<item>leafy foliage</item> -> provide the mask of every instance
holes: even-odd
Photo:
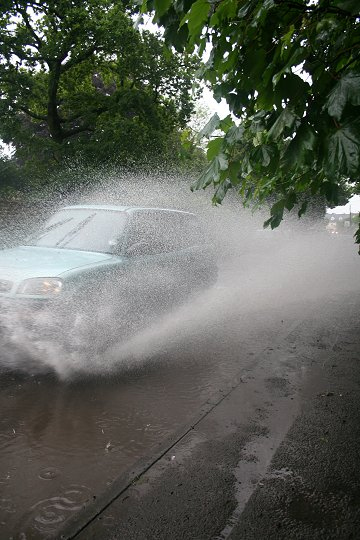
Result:
[[[242,195],[245,205],[254,202],[260,203],[272,196],[276,198],[266,225],[276,228],[282,220],[285,210],[290,211],[302,201],[299,216],[305,211],[307,199],[322,194],[329,205],[337,205],[344,185],[350,186],[353,193],[359,188],[360,160],[360,7],[358,0],[190,0],[160,1],[144,0],[143,10],[155,10],[155,19],[164,26],[166,39],[178,50],[199,48],[200,53],[210,47],[210,56],[202,72],[203,78],[211,87],[217,100],[225,98],[232,113],[225,122],[214,116],[202,134],[210,138],[208,150],[209,165],[196,184],[195,190],[215,185],[214,203],[220,203],[228,190],[234,188]],[[222,135],[212,140],[213,131],[221,129]]]
[[[73,159],[96,163],[108,161],[124,163],[160,158],[176,161],[182,160],[182,133],[193,110],[198,91],[194,84],[194,72],[199,63],[196,56],[171,53],[160,37],[137,29],[131,17],[130,3],[122,2],[86,0],[58,1],[20,0],[16,2],[3,2],[0,8],[0,136],[6,143],[12,143],[16,151],[14,158],[30,175],[45,175],[47,171]]]
[[[17,191],[22,184],[23,180],[21,173],[16,165],[13,160],[5,157],[0,157],[0,191],[3,196],[12,197]]]

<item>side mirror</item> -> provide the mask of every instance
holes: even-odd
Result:
[[[120,248],[119,241],[116,239],[112,239],[108,241],[109,248],[111,253],[115,255],[119,255],[120,253]]]

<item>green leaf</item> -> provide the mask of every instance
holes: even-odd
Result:
[[[269,84],[262,88],[258,95],[257,102],[259,108],[265,110],[272,110],[274,103],[274,91],[273,86]]]
[[[253,0],[248,0],[250,1],[245,2],[238,12],[238,18],[240,19],[246,17],[250,9],[254,3]]]
[[[215,100],[219,103],[220,103],[222,99],[226,98],[228,94],[232,91],[233,88],[233,84],[225,82],[221,82],[223,83],[216,84],[213,88],[213,96]]]
[[[246,106],[249,102],[249,96],[248,98],[249,93],[247,91],[238,89],[235,94],[235,92],[228,93],[227,95],[224,95],[231,111],[235,113],[233,114],[238,114],[241,109]]]
[[[148,11],[148,1],[146,0],[142,0],[141,4],[140,13],[144,14],[145,13]]]
[[[260,144],[253,152],[250,157],[251,162],[255,169],[259,165],[264,168],[269,167],[271,160],[274,155],[274,149],[269,145]]]
[[[225,154],[221,153],[214,159],[216,160],[218,164],[219,170],[226,170],[228,167],[228,160]]]
[[[268,228],[271,223],[272,219],[272,217],[270,217],[270,218],[266,220],[263,224],[263,228]]]
[[[207,81],[214,85],[218,82],[218,77],[217,72],[213,69],[207,69],[204,76]]]
[[[217,113],[215,113],[200,132],[199,133],[199,138],[208,137],[217,129],[218,129],[221,121],[220,118]]]
[[[216,167],[215,159],[213,160],[204,171],[200,176],[195,183],[191,185],[191,191],[196,191],[202,189],[206,189],[213,181],[218,179],[219,171]]]
[[[264,0],[261,2],[257,2],[257,7],[256,5],[257,11],[255,11],[250,27],[251,26],[257,28],[264,23],[264,22],[269,11],[274,5],[274,0]]]
[[[226,195],[227,191],[233,187],[232,184],[228,178],[225,179],[225,180],[218,185],[212,198],[212,202],[215,206],[222,203],[223,200]]]
[[[285,47],[289,47],[291,43],[291,40],[293,36],[295,31],[295,27],[294,24],[291,24],[288,31],[283,35],[281,39],[282,43],[282,51],[283,51]]]
[[[329,94],[327,101],[324,107],[328,111],[329,115],[333,117],[340,122],[345,106],[349,103],[356,107],[360,105],[360,73],[349,72],[342,77],[335,85]]]
[[[355,242],[356,244],[360,244],[360,224],[359,227],[355,233],[354,236]],[[360,246],[359,248],[359,256],[360,254]]]
[[[221,121],[220,119],[219,128],[226,133],[234,124],[234,122],[230,114],[223,119]]]
[[[327,143],[327,149],[325,157],[325,169],[328,175],[334,178],[339,178],[340,175],[355,177],[359,175],[360,141],[360,120],[356,120],[345,124],[329,137]]]
[[[308,201],[304,201],[301,205],[301,206],[298,212],[298,216],[300,219],[305,212],[306,212],[308,204]]]
[[[210,6],[208,0],[196,0],[192,5],[188,12],[183,18],[180,23],[180,27],[187,23],[189,30],[190,36],[195,37],[200,33],[203,26],[207,19],[209,14]]]
[[[297,66],[303,62],[307,58],[308,54],[308,50],[304,47],[297,45],[299,44],[294,44],[294,51],[292,55],[291,55],[289,59],[280,71],[275,74],[272,78],[272,82],[274,87],[277,85],[281,77],[286,73],[291,73],[291,68]]]
[[[197,181],[191,186],[191,190],[193,191],[201,189],[204,189],[212,183],[219,181],[221,171],[225,171],[228,167],[228,161],[226,155],[221,153],[214,158],[206,169],[201,175]]]
[[[210,161],[219,153],[222,147],[224,139],[222,137],[218,137],[208,142],[207,148],[207,159]]]
[[[325,196],[328,202],[332,205],[337,205],[339,200],[339,188],[338,184],[328,181],[326,181],[321,184],[320,191],[320,193]]]
[[[230,127],[230,128],[227,132],[225,137],[225,141],[229,144],[231,145],[236,143],[242,140],[244,132],[244,127],[240,125],[238,126],[234,125]]]
[[[271,207],[271,212],[270,210],[271,216],[276,216],[274,215],[281,214],[282,216],[284,209],[285,205],[285,201],[286,200],[282,199],[278,201]]]
[[[271,218],[271,221],[270,226],[271,224],[271,229],[274,229],[278,227],[283,219],[283,212],[275,215]]]
[[[229,54],[227,58],[221,57],[221,58],[217,67],[217,71],[218,71],[220,75],[222,75],[232,70],[238,60],[238,52],[236,49],[232,51]]]
[[[359,1],[357,0],[335,0],[334,4],[339,8],[345,11],[347,11],[353,15],[359,14],[360,11],[359,6]]]
[[[165,13],[167,12],[171,4],[171,0],[154,0],[154,6],[157,16],[160,17]]]
[[[187,25],[186,24],[179,28],[177,24],[175,23],[168,26],[165,31],[164,36],[165,40],[175,48],[177,52],[182,52],[187,42],[189,34]]]
[[[323,171],[321,171],[314,177],[310,183],[310,191],[312,195],[315,195],[316,194],[321,190],[321,186],[324,181],[324,175]],[[306,187],[308,184],[308,182],[306,182]]]
[[[297,107],[297,111],[300,117],[301,115],[298,110],[299,105],[305,106],[306,100],[311,88],[308,82],[304,81],[301,77],[293,73],[289,73],[284,76],[279,82],[273,91],[274,95],[275,95],[274,100],[278,101],[281,104],[283,100],[289,100]]]
[[[284,202],[284,204],[285,208],[289,211],[291,211],[297,201],[297,197],[295,193],[295,192],[291,191],[287,196]]]
[[[282,111],[268,133],[268,140],[279,140],[283,135],[285,128],[291,129],[293,128],[297,119],[297,115],[288,107],[285,107]]]
[[[317,141],[317,136],[313,128],[309,124],[302,123],[299,127],[295,136],[286,149],[283,160],[285,167],[290,168],[295,167],[300,168],[306,164],[308,164],[314,160],[314,151]]]
[[[210,20],[210,26],[212,27],[216,26],[224,21],[231,19],[236,15],[238,2],[235,0],[224,0],[217,5],[216,9]]]
[[[271,209],[271,214],[272,214],[270,218],[264,222],[263,227],[266,228],[270,225],[272,230],[278,227],[283,219],[283,214],[284,208],[283,206],[281,210],[280,208],[276,211],[277,212],[273,211],[274,205]],[[280,201],[278,202],[282,202],[284,201]]]
[[[228,176],[233,186],[237,186],[238,185],[240,181],[239,177],[239,173],[241,166],[241,165],[240,161],[234,161],[229,164],[228,169]]]

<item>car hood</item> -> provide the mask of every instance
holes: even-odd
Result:
[[[79,267],[91,265],[105,261],[113,257],[112,255],[103,253],[51,248],[32,246],[22,246],[11,249],[0,250],[0,278],[7,279],[14,281],[35,277],[55,277]]]

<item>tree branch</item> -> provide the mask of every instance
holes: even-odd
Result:
[[[71,130],[65,130],[62,132],[62,136],[63,140],[67,138],[69,138],[79,133],[86,132],[86,131],[90,132],[94,131],[93,128],[92,128],[88,126],[80,126]]]
[[[344,71],[352,64],[358,60],[360,59],[360,53],[357,55],[351,60],[346,64],[339,70],[336,73],[336,75],[338,75]]]
[[[90,109],[86,109],[86,113],[94,114],[99,115],[112,109],[117,107],[117,105],[113,103],[112,104],[108,106],[104,106],[96,108]],[[61,118],[59,123],[63,124],[70,123],[81,118],[83,115],[82,113],[78,113],[68,118]]]
[[[28,54],[25,53],[21,48],[13,47],[11,50],[11,54],[15,55],[16,56],[22,61],[26,61],[33,62],[33,64],[35,60],[37,61],[38,62],[43,61],[47,61],[47,59],[41,56],[34,58],[34,55]],[[36,48],[35,45],[34,48]]]
[[[96,45],[94,45],[82,53],[75,57],[71,57],[69,61],[65,64],[61,66],[61,71],[64,72],[68,71],[70,69],[76,65],[80,64],[80,63],[89,58],[93,55],[96,49]]]
[[[274,0],[275,4],[284,6],[289,8],[293,8],[300,11],[304,13],[331,13],[348,17],[356,19],[358,15],[352,15],[350,12],[337,7],[328,5],[324,7],[319,7],[316,5],[306,5],[299,3],[295,1],[283,0]]]
[[[26,26],[30,33],[32,35],[38,46],[38,47],[39,52],[42,46],[42,42],[41,38],[37,35],[33,27],[31,26],[29,18],[25,10],[21,9],[18,5],[18,8],[19,12],[22,16]]]
[[[32,118],[39,120],[46,121],[47,121],[47,116],[39,115],[35,113],[34,113],[25,107],[19,107],[19,111],[20,110]]]
[[[359,48],[360,46],[360,41],[359,41],[357,42],[356,42],[349,47],[340,51],[329,63],[330,64],[332,64],[337,61],[337,59],[347,52],[352,51],[352,49]]]

